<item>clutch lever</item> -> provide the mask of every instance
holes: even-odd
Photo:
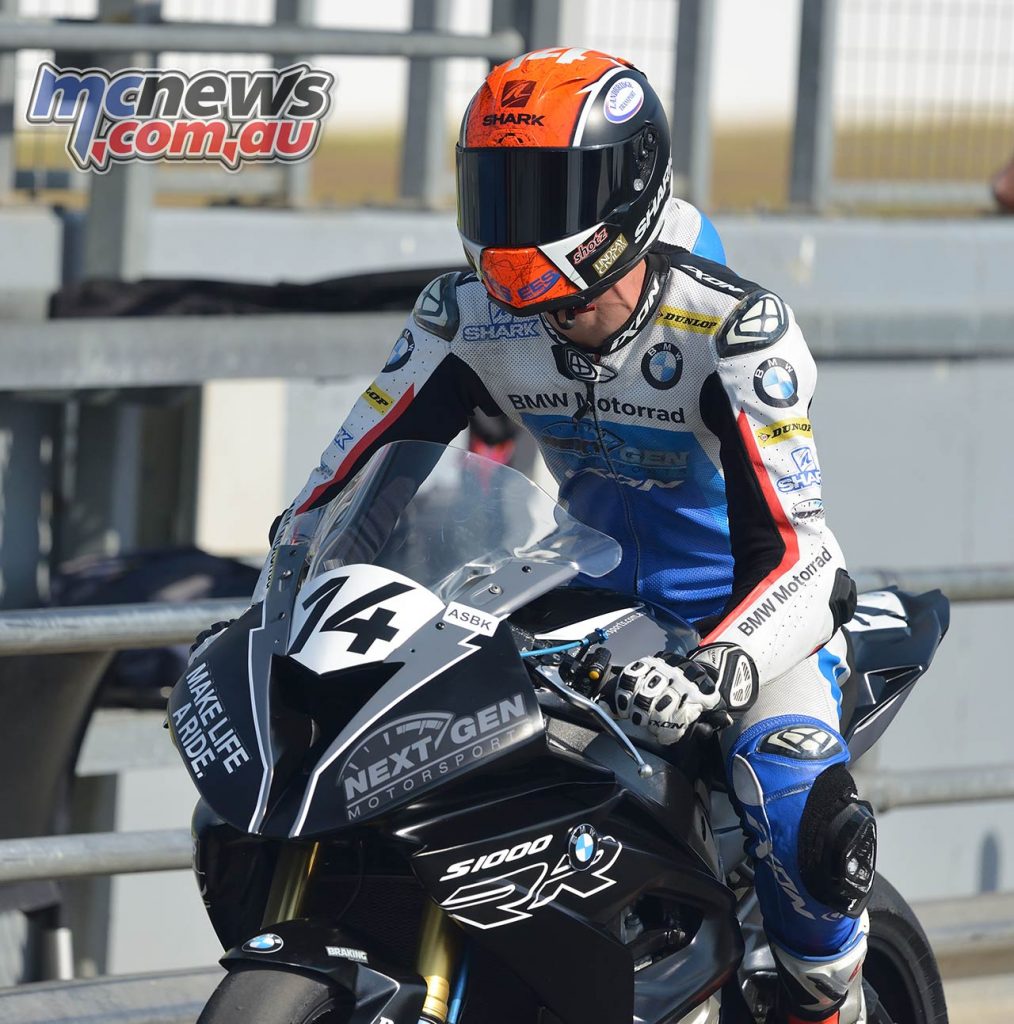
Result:
[[[548,675],[536,666],[540,680],[572,706],[584,711],[596,718],[606,731],[610,733],[637,765],[639,777],[648,779],[654,774],[652,766],[646,763],[635,746],[607,712],[595,702],[582,696],[565,684]]]

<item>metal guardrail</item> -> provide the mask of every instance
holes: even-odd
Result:
[[[864,771],[861,762],[856,770],[856,779],[863,798],[869,800],[879,813],[897,808],[999,800],[1014,800],[1014,765],[1002,765],[932,769]]]
[[[82,1020],[115,1024],[193,1024],[224,973],[219,966],[205,968],[76,980],[72,982],[36,983],[0,991],[0,1021],[22,1024],[52,1024]],[[914,907],[937,958],[947,986],[953,980],[987,974],[998,975],[1009,974],[1010,950],[1014,943],[1014,893],[989,893],[962,899],[919,902]],[[996,992],[974,983],[947,990],[947,1001],[952,1020],[980,1020],[985,998]],[[989,1002],[990,1022],[1006,1018],[992,1015],[1002,1007]],[[1003,987],[1004,1007],[1010,1009],[1010,987]]]
[[[950,567],[899,570],[881,569],[859,570],[853,574],[860,592],[879,589],[889,585],[896,585],[902,590],[918,593],[939,588],[952,603],[1014,600],[1014,566],[996,566]]]
[[[236,618],[249,606],[245,600],[220,599],[184,604],[155,604],[64,608],[0,612],[0,655],[82,652],[151,647],[188,642],[212,621]],[[185,829],[132,833],[108,833],[19,839],[0,842],[0,882],[179,869],[190,865],[190,835]],[[898,807],[973,801],[1014,799],[1014,764],[957,769],[857,773],[863,793],[881,812]],[[862,571],[855,574],[861,591],[894,584],[914,592],[939,587],[954,601],[1014,600],[1014,566]]]
[[[154,603],[135,605],[89,606],[4,612],[0,614],[0,654],[16,654],[69,653],[148,648],[189,642],[212,622],[236,618],[250,606],[247,600],[213,599],[189,604]]]
[[[186,828],[112,833],[74,834],[16,839],[0,841],[0,883],[45,879],[57,879],[186,869],[190,867],[192,850],[190,833]]]
[[[135,832],[75,834],[0,841],[0,884],[23,881],[187,869],[191,866],[191,834],[186,828]],[[897,808],[973,802],[1014,800],[1014,764],[971,768],[866,772],[856,771],[860,793],[881,813]]]
[[[194,603],[93,606],[0,612],[0,654],[60,653],[155,647],[188,642],[211,622],[237,618],[248,606],[248,601],[236,599],[214,599]],[[891,584],[916,592],[939,588],[954,602],[1014,600],[1014,566],[903,570],[860,570],[854,574],[860,591],[878,589]]]
[[[506,28],[486,35],[439,32],[359,30],[306,26],[166,22],[151,24],[115,24],[83,21],[53,21],[0,17],[0,53],[28,49],[56,50],[73,53],[121,53],[178,51],[196,53],[268,53],[281,56],[340,55],[423,58],[474,57],[504,61],[524,51],[524,40],[518,31]]]
[[[267,378],[332,380],[374,376],[404,324],[406,313],[364,313],[171,316],[152,318],[72,318],[38,322],[26,321],[4,323],[4,351],[7,356],[0,383],[5,390],[69,389],[202,384],[212,379]],[[984,310],[966,314],[838,311],[801,305],[794,310],[816,358],[841,360],[1014,358],[1014,312]],[[355,338],[355,344],[336,347],[335,338]]]

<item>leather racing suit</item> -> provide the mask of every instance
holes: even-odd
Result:
[[[791,311],[781,298],[728,270],[717,234],[693,206],[671,199],[662,236],[649,253],[643,291],[629,320],[595,354],[568,343],[544,317],[516,318],[489,301],[484,286],[470,273],[446,273],[424,289],[387,362],[351,410],[288,513],[303,512],[331,500],[380,445],[403,438],[450,443],[466,425],[473,410],[505,415],[532,433],[572,515],[619,540],[624,558],[606,578],[579,581],[630,594],[693,622],[706,642],[737,643],[753,657],[760,675],[760,698],[746,716],[723,734],[730,782],[756,864],[756,886],[766,928],[772,941],[797,957],[837,957],[861,941],[860,923],[810,879],[799,837],[811,786],[823,772],[849,762],[848,749],[839,733],[840,685],[846,671],[839,627],[850,617],[855,594],[839,547],[824,518],[820,469],[808,414],[817,369]]]

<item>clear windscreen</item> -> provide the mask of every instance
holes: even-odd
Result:
[[[371,563],[393,570],[428,588],[444,601],[453,600],[477,579],[497,571],[512,560],[566,565],[590,577],[603,576],[618,564],[622,553],[616,540],[574,519],[553,499],[520,472],[464,450],[422,441],[398,441],[382,447],[329,505],[291,519],[281,543],[309,542],[310,578],[344,565]]]

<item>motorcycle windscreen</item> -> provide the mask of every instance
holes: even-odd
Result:
[[[462,592],[511,562],[564,566],[591,577],[603,576],[619,564],[622,553],[616,540],[576,520],[551,496],[518,471],[464,450],[422,441],[399,441],[383,446],[328,505],[296,517],[286,525],[282,543],[307,542],[311,556],[307,581],[344,566],[371,564],[405,576],[444,601],[459,600]]]

